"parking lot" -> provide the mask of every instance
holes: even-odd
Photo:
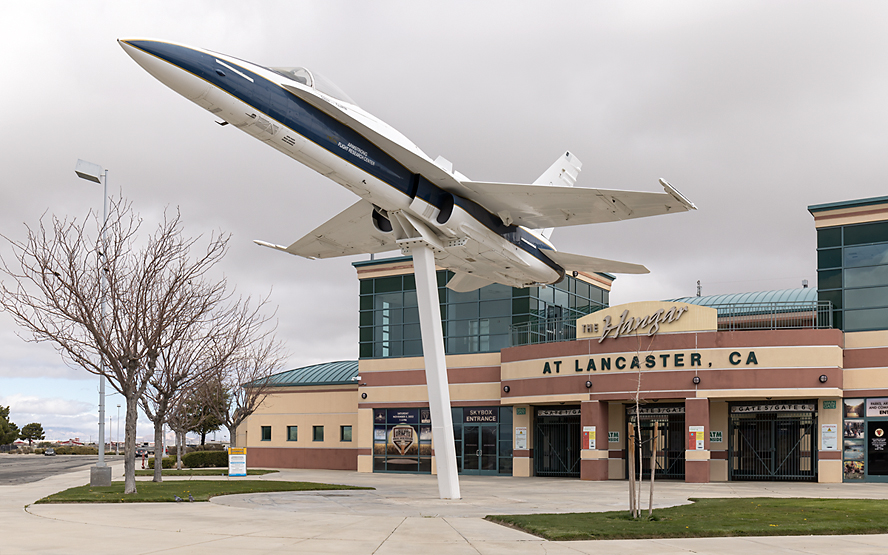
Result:
[[[34,482],[54,475],[66,473],[81,467],[86,467],[96,464],[98,455],[58,455],[54,456],[3,454],[0,458],[0,485],[14,485]],[[112,456],[106,455],[106,460],[109,464],[115,460],[122,460],[123,456]]]

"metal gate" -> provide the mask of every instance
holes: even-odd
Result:
[[[817,453],[815,444],[816,412],[770,412],[735,414],[732,408],[731,421],[731,431],[729,438],[730,480],[816,481]]]
[[[546,410],[537,410],[533,449],[534,465],[534,472],[535,476],[554,477],[580,477],[580,448],[581,434],[579,409]],[[550,413],[557,413],[546,416]]]
[[[651,406],[641,407],[641,416],[638,420],[634,414],[635,406],[631,405],[627,407],[627,420],[636,424],[636,435],[642,443],[642,451],[641,460],[643,477],[650,477],[650,459],[654,446],[656,450],[655,466],[656,470],[655,477],[659,479],[685,479],[685,415],[683,406]],[[656,446],[652,445],[652,439],[655,421],[658,422],[658,440]],[[625,462],[628,474],[628,455]],[[638,455],[636,447],[636,464],[638,464]],[[637,476],[637,466],[633,472]]]

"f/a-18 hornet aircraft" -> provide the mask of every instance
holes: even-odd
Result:
[[[434,161],[402,134],[360,107],[328,79],[303,67],[266,67],[211,51],[157,40],[121,39],[119,44],[141,66],[168,87],[220,118],[220,125],[231,124],[354,192],[361,200],[287,247],[256,240],[261,245],[309,258],[323,258],[400,250],[408,254],[411,244],[419,240],[432,248],[436,265],[455,272],[447,287],[458,292],[472,291],[493,282],[518,287],[556,283],[568,272],[648,273],[644,266],[557,251],[549,239],[554,227],[599,223],[693,210],[696,206],[663,179],[659,180],[665,192],[640,192],[573,187],[582,165],[573,153],[565,152],[532,185],[471,181],[440,156]]]

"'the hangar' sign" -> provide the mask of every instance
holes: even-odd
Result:
[[[584,316],[577,321],[577,338],[598,338],[600,343],[607,339],[630,335],[643,335],[652,336],[660,332],[717,331],[717,309],[683,303],[653,302],[638,302],[613,307]]]

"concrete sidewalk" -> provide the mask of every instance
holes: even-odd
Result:
[[[73,505],[27,505],[44,496],[88,481],[88,468],[21,486],[0,486],[0,551],[1,555],[21,553],[251,553],[387,554],[391,553],[432,554],[640,554],[715,553],[727,555],[767,550],[771,554],[873,554],[886,552],[888,535],[551,542],[482,520],[485,514],[626,510],[626,482],[586,482],[559,479],[461,476],[463,500],[439,501],[435,477],[312,470],[287,470],[257,478],[269,480],[300,480],[374,486],[376,491],[317,492],[258,494],[219,497],[208,503]],[[817,484],[759,483],[688,484],[666,481],[658,483],[654,507],[686,503],[689,497],[773,497],[888,498],[888,484]],[[114,480],[122,476],[122,464],[114,466]]]

